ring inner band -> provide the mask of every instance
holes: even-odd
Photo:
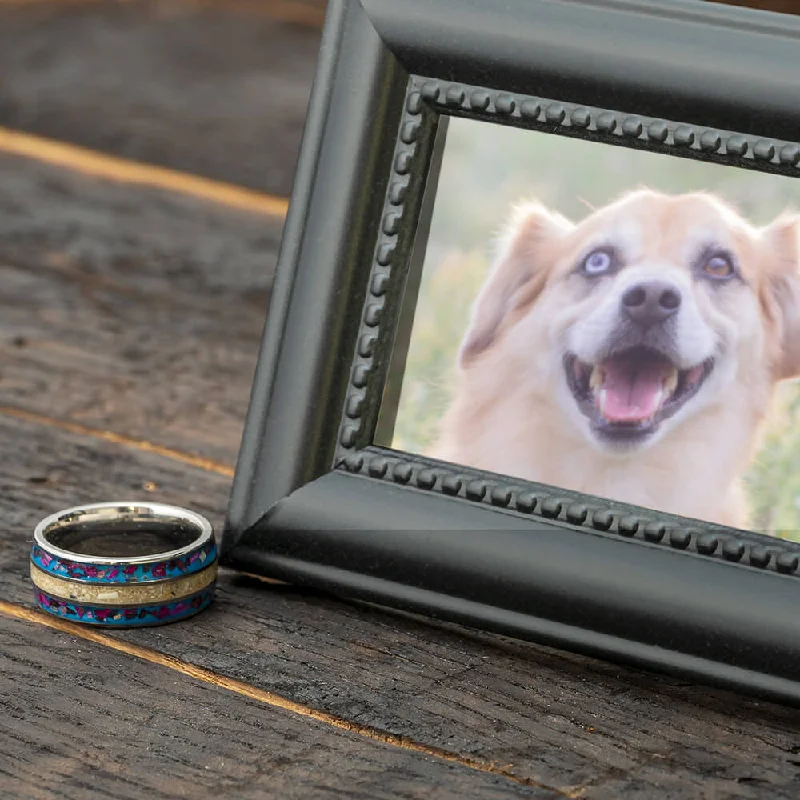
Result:
[[[213,529],[205,517],[189,510],[160,503],[138,502],[113,502],[79,506],[59,512],[42,520],[35,528],[32,558],[36,560],[37,546],[47,555],[40,563],[47,569],[47,558],[61,560],[68,567],[75,562],[99,567],[109,565],[132,567],[163,561],[167,564],[186,555],[192,560],[204,553],[215,558]],[[175,561],[175,568],[184,571],[182,565]],[[48,571],[58,573],[58,569]]]
[[[46,541],[59,548],[79,555],[112,558],[135,558],[189,547],[198,537],[202,530],[186,520],[177,518],[169,519],[142,519],[131,516],[120,519],[84,519],[62,523],[45,532]]]

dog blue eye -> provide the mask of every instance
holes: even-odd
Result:
[[[584,272],[591,275],[598,275],[606,272],[612,267],[613,261],[611,253],[608,250],[602,249],[591,252],[584,260],[583,265]]]

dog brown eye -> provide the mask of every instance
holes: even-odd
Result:
[[[715,255],[708,259],[704,266],[704,271],[709,275],[715,278],[721,279],[730,277],[734,274],[734,269],[730,259],[722,255]]]

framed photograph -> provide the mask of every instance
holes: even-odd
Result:
[[[238,569],[797,704],[800,698],[800,335],[800,85],[790,65],[800,63],[800,17],[687,0],[330,0],[297,173],[222,542],[222,562]]]

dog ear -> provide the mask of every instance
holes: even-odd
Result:
[[[458,355],[459,366],[464,367],[491,345],[508,313],[523,303],[531,302],[541,291],[545,283],[549,266],[545,251],[549,242],[571,230],[572,224],[563,217],[548,210],[536,203],[526,203],[516,208],[510,223],[501,239],[497,255],[486,280],[473,306],[470,321]]]
[[[781,380],[800,376],[800,216],[784,215],[763,230],[770,254],[767,278],[762,295],[762,306],[774,333],[775,346],[771,356],[774,379]]]

